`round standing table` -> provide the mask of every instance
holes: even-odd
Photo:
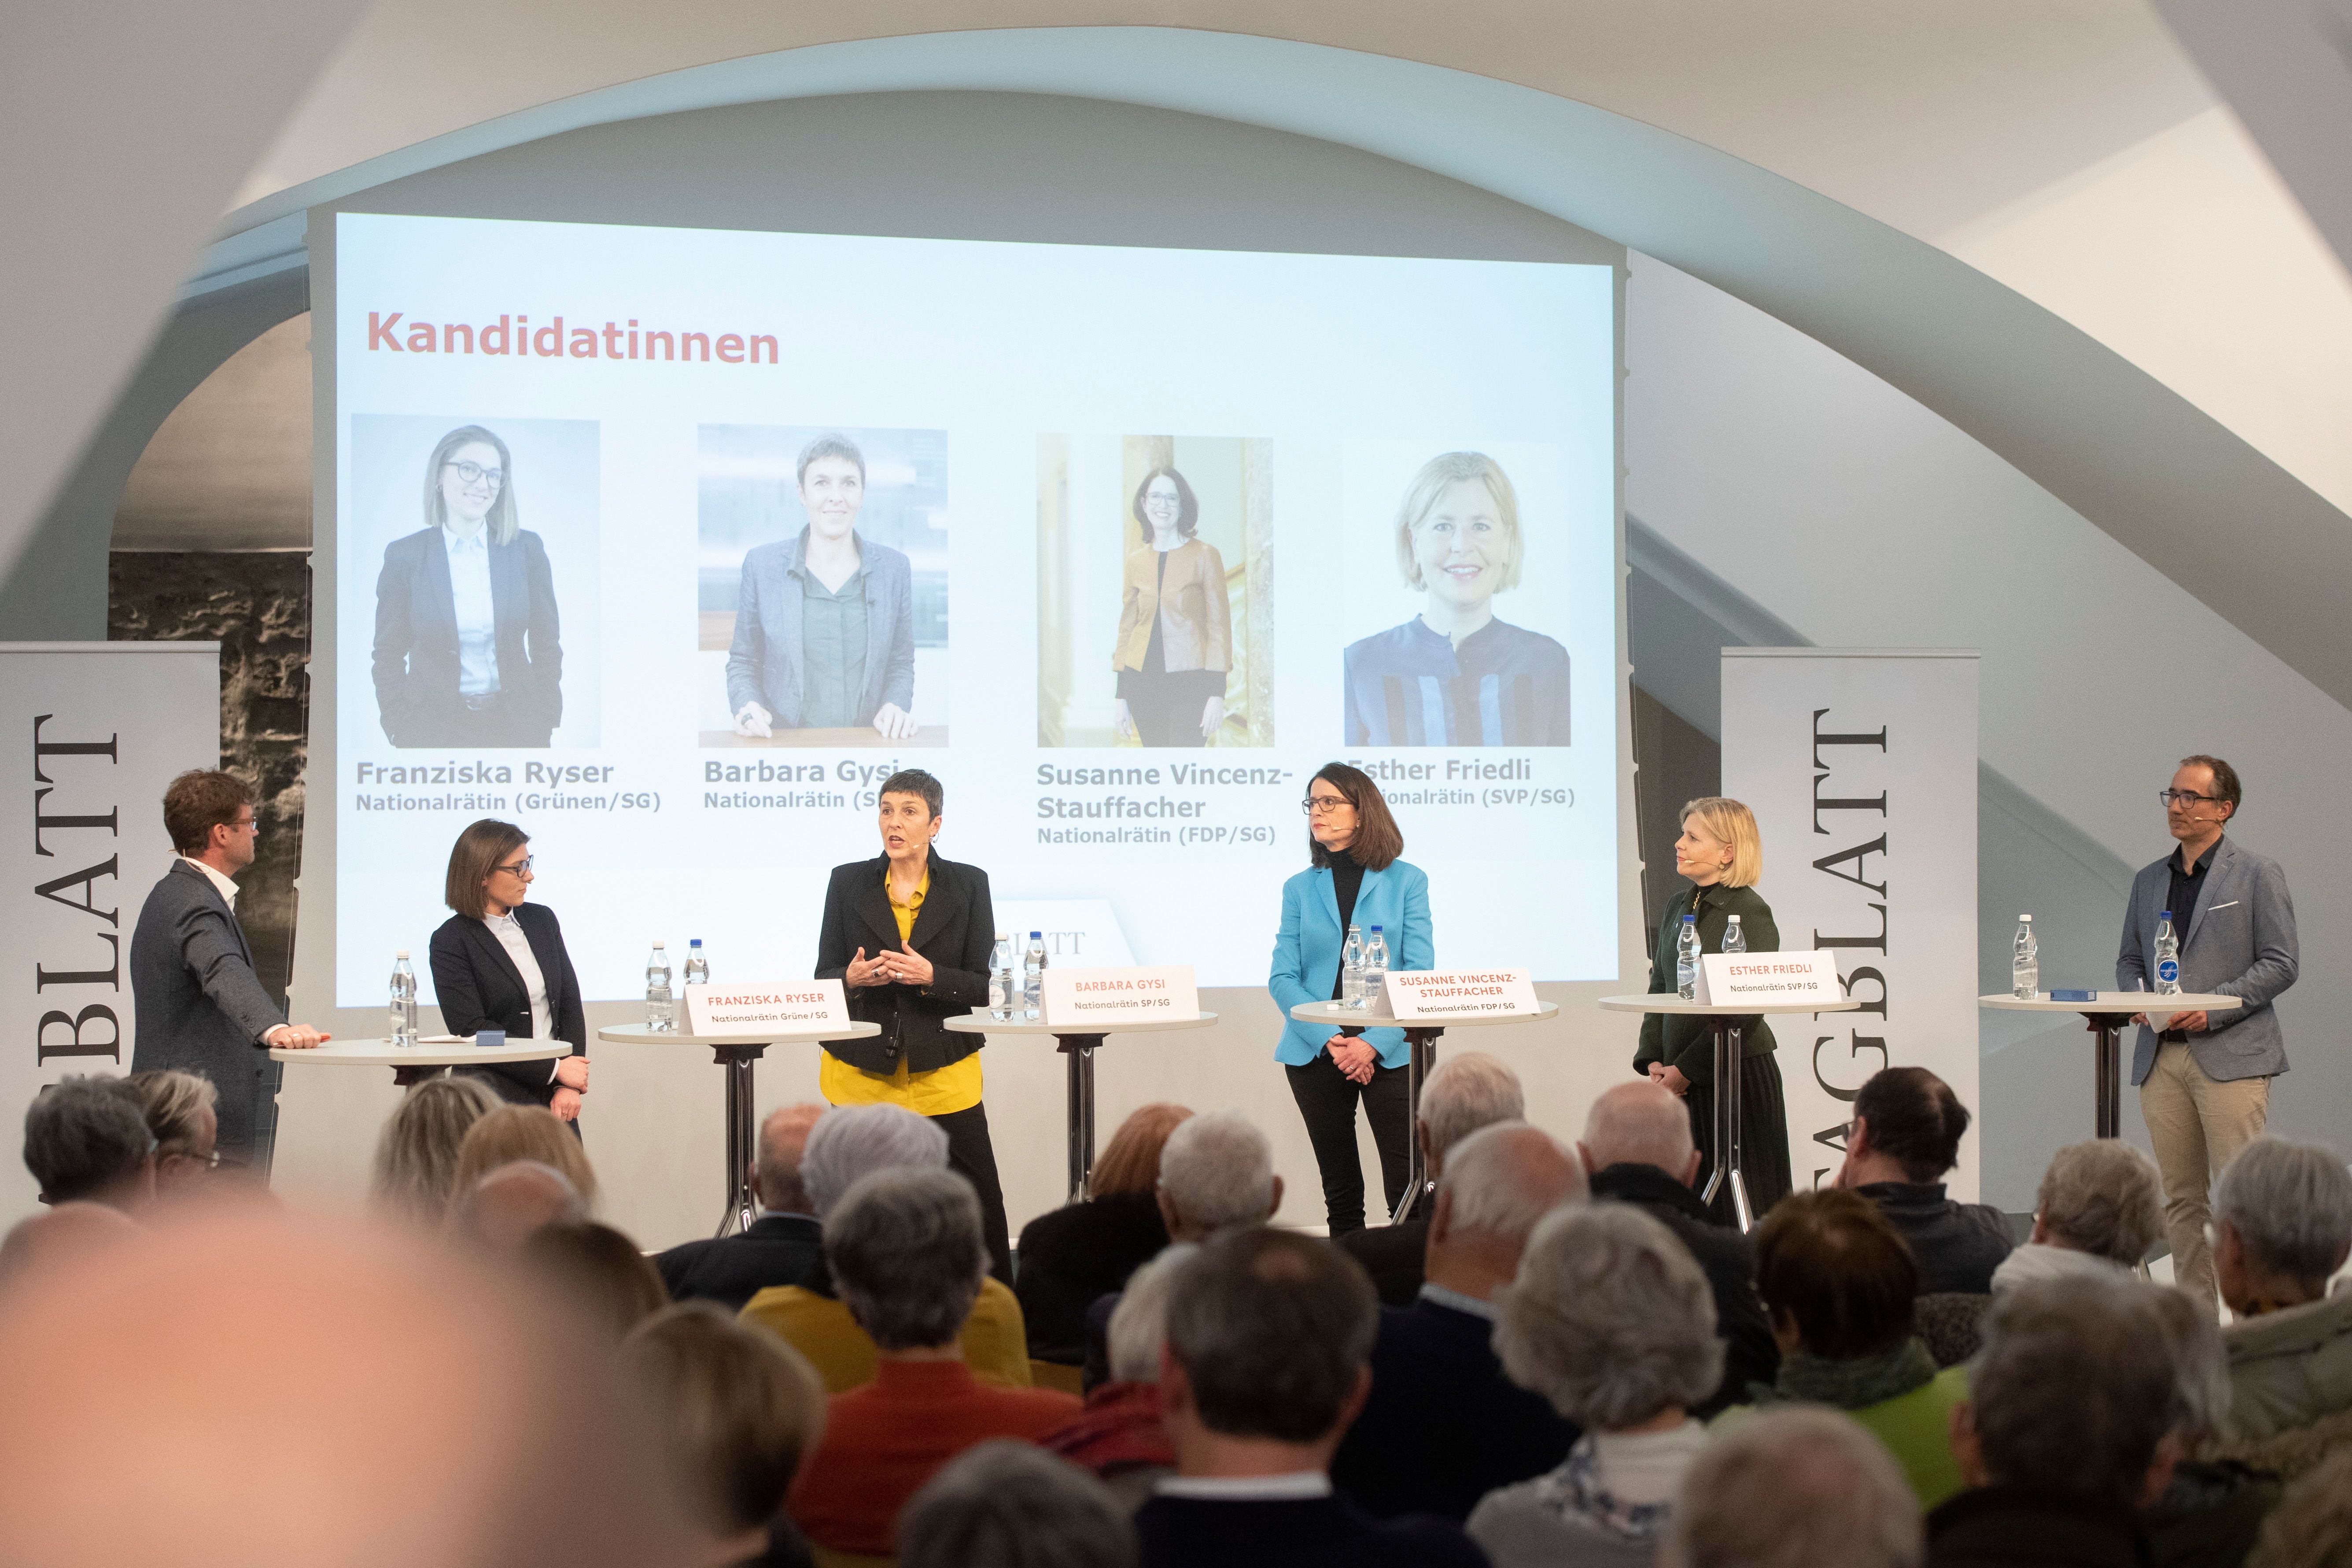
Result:
[[[1980,1007],[2006,1010],[2073,1013],[2085,1017],[2097,1037],[2095,1051],[2095,1136],[2105,1140],[2119,1137],[2120,1093],[2120,1032],[2132,1015],[2149,1012],[2232,1011],[2243,1006],[2242,998],[2210,994],[2176,994],[2168,995],[2147,992],[2101,991],[2090,1001],[2057,1001],[2044,992],[2026,999],[2004,993],[1979,996]]]
[[[1094,1107],[1094,1053],[1110,1034],[1151,1033],[1203,1027],[1217,1021],[1215,1013],[1202,1012],[1193,1016],[1123,1023],[1108,1028],[1089,1031],[1028,1019],[995,1019],[983,1008],[944,1020],[944,1027],[950,1032],[998,1036],[1050,1036],[1058,1041],[1058,1050],[1066,1056],[1066,1110],[1069,1203],[1083,1200],[1095,1153]]]
[[[1855,1010],[1862,1005],[1855,1000],[1710,1004],[1684,999],[1675,993],[1601,997],[1600,1004],[1603,1010],[1705,1017],[1713,1040],[1716,1083],[1716,1161],[1700,1200],[1710,1204],[1727,1175],[1738,1225],[1744,1233],[1753,1227],[1754,1216],[1740,1168],[1739,1030],[1731,1024],[1733,1019],[1750,1016],[1811,1014]]]
[[[713,1238],[749,1229],[755,1218],[752,1172],[755,1158],[754,1064],[772,1045],[804,1044],[875,1037],[881,1031],[875,1023],[852,1023],[842,1026],[808,1032],[781,1032],[761,1038],[734,1036],[699,1036],[675,1030],[658,1032],[641,1023],[598,1029],[600,1040],[617,1043],[707,1047],[714,1050],[714,1061],[727,1068],[726,1110],[727,1205]]]
[[[389,1039],[334,1040],[309,1048],[271,1047],[268,1054],[272,1060],[286,1063],[391,1068],[396,1083],[405,1085],[426,1076],[426,1069],[551,1059],[571,1056],[573,1047],[562,1041],[514,1040],[500,1047],[480,1047],[467,1040],[402,1047]]]
[[[1290,1010],[1290,1017],[1300,1022],[1339,1028],[1402,1027],[1408,1045],[1408,1180],[1391,1217],[1391,1224],[1402,1224],[1427,1184],[1417,1127],[1418,1108],[1422,1087],[1434,1066],[1435,1041],[1446,1029],[1547,1020],[1558,1016],[1558,1004],[1539,1003],[1537,1012],[1525,1014],[1468,1013],[1423,1017],[1410,1021],[1379,1017],[1365,1010],[1347,1008],[1330,1002],[1298,1005]]]

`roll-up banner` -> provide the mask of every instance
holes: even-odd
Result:
[[[68,1074],[128,1075],[134,1036],[133,999],[129,974],[130,939],[146,894],[169,868],[174,854],[163,824],[162,797],[170,779],[186,769],[219,766],[219,644],[210,642],[166,643],[0,643],[0,741],[16,757],[16,784],[6,793],[0,837],[9,862],[12,961],[2,974],[7,1047],[0,1064],[0,1126],[14,1139],[34,1095]],[[0,1228],[37,1211],[38,1188],[12,1147],[0,1163]]]
[[[1759,822],[1765,869],[1758,889],[1772,908],[1783,949],[1816,948],[1834,953],[1843,986],[1861,1010],[1775,1020],[1794,1179],[1800,1190],[1826,1184],[1838,1171],[1858,1087],[1884,1066],[1924,1066],[1947,1081],[1971,1112],[1978,1109],[1977,816],[1978,654],[1972,650],[1739,647],[1722,653],[1722,776],[1725,794],[1748,803]],[[1973,1202],[1979,1191],[1979,1138],[1963,1139],[1958,1167],[1946,1179],[1951,1196]]]

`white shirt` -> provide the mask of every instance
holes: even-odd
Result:
[[[1597,1432],[1592,1434],[1601,1479],[1611,1495],[1622,1503],[1636,1507],[1671,1501],[1679,1490],[1685,1472],[1703,1452],[1708,1440],[1705,1427],[1696,1420],[1687,1420],[1678,1426],[1659,1433],[1631,1435]]]
[[[495,645],[495,610],[485,527],[477,529],[470,538],[462,537],[453,529],[444,528],[460,655],[460,694],[470,696],[487,695],[501,689]]]
[[[1158,1480],[1154,1489],[1156,1495],[1205,1500],[1301,1500],[1330,1497],[1333,1489],[1327,1472],[1305,1471],[1275,1476],[1251,1477],[1168,1477]]]
[[[223,899],[234,912],[239,889],[234,880],[206,862],[183,854],[179,858],[201,872],[211,881]]]
[[[504,915],[484,915],[480,920],[499,941],[524,982],[531,1015],[533,1038],[541,1041],[553,1038],[552,1018],[543,974],[524,931],[510,912]],[[553,1079],[560,1058],[549,1064],[550,1080]]]

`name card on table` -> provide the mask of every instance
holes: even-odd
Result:
[[[1776,1004],[1843,1001],[1845,996],[1832,953],[1821,950],[1738,954],[1702,953],[1695,999],[1713,1005],[1748,1002]]]
[[[1042,977],[1041,998],[1045,1023],[1053,1027],[1108,1027],[1124,1023],[1197,1018],[1200,1010],[1192,965],[1163,965],[1093,968],[1046,968]]]
[[[683,988],[688,1033],[702,1036],[728,1036],[752,1038],[847,1027],[852,1022],[846,1009],[844,982],[837,978],[759,984],[721,986],[693,984]]]
[[[1519,969],[1390,973],[1385,977],[1385,984],[1366,1008],[1368,1016],[1407,1021],[1474,1014],[1498,1016],[1534,1016],[1540,1006],[1527,971]]]

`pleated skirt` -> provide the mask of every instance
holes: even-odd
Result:
[[[1775,1052],[1741,1058],[1739,1106],[1741,1173],[1753,1215],[1759,1222],[1792,1187],[1792,1177],[1782,1081]],[[1703,1157],[1696,1188],[1703,1193],[1717,1167],[1715,1085],[1695,1083],[1685,1096],[1696,1142]],[[1717,1222],[1729,1226],[1737,1222],[1728,1182],[1717,1190],[1711,1207]]]

